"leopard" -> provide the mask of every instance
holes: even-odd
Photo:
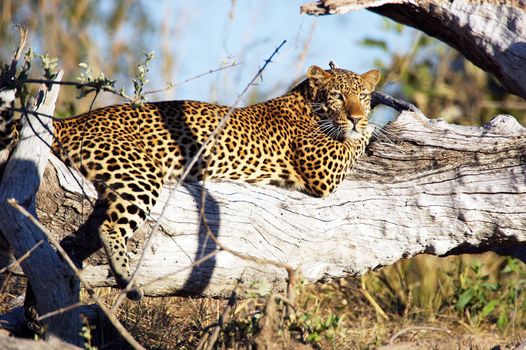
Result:
[[[192,100],[181,100],[146,102],[138,107],[128,103],[108,106],[73,117],[53,120],[54,134],[52,149],[66,164],[79,170],[96,188],[98,196],[93,213],[99,216],[97,234],[118,287],[127,290],[128,299],[140,300],[143,292],[135,285],[130,286],[130,263],[127,248],[128,241],[146,220],[163,187],[178,181],[184,172],[187,176],[184,180],[190,182],[206,180],[219,181],[236,181],[260,185],[271,184],[302,192],[315,197],[325,197],[334,191],[364,152],[375,129],[368,119],[371,109],[371,96],[381,77],[380,70],[373,69],[361,74],[337,67],[331,63],[328,70],[315,65],[309,67],[303,80],[284,95],[257,104],[236,108]]]

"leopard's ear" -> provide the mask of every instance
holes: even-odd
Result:
[[[380,80],[381,76],[381,74],[379,70],[374,69],[360,75],[364,78],[366,85],[367,90],[370,92],[374,91],[374,90],[376,86]]]
[[[327,72],[318,66],[314,65],[308,68],[307,75],[308,78],[314,81],[320,82],[324,82],[328,80],[330,77],[330,73]]]

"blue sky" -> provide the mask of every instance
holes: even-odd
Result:
[[[388,61],[390,56],[380,49],[362,46],[358,43],[365,38],[380,39],[387,42],[391,51],[408,52],[413,35],[413,30],[405,30],[400,34],[381,29],[385,18],[364,10],[344,15],[317,17],[300,15],[299,8],[303,1],[263,0],[237,0],[231,17],[232,2],[228,0],[208,0],[164,1],[144,1],[146,7],[151,7],[154,23],[166,23],[164,36],[157,35],[147,41],[147,50],[156,52],[157,57],[169,52],[175,59],[174,69],[167,75],[160,73],[160,60],[153,61],[149,89],[163,87],[165,81],[177,82],[229,62],[242,62],[239,66],[180,86],[173,90],[150,97],[154,100],[165,99],[192,99],[212,101],[228,104],[234,101],[263,62],[284,39],[288,41],[270,66],[266,69],[257,89],[264,97],[270,98],[283,94],[289,88],[288,84],[300,78],[309,66],[315,64],[326,67],[331,59],[340,67],[361,73],[373,68],[376,60]],[[300,57],[307,41],[309,48],[304,58]],[[126,35],[126,30],[118,35]]]

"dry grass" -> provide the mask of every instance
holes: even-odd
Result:
[[[479,256],[452,257],[444,259],[427,256],[402,261],[381,271],[368,274],[361,279],[341,279],[328,284],[299,286],[294,311],[289,317],[285,315],[283,302],[278,298],[258,298],[238,301],[232,309],[230,321],[222,327],[216,344],[218,349],[253,349],[264,344],[271,349],[511,349],[526,337],[526,297],[524,291],[526,280],[526,268],[522,263],[490,254]],[[118,312],[118,317],[137,340],[148,349],[196,349],[204,334],[216,324],[227,304],[226,300],[167,297],[163,298],[146,298],[140,303],[125,301]],[[461,295],[469,288],[480,284],[485,283],[498,283],[497,289],[484,290],[480,297],[488,303],[492,300],[498,300],[496,307],[484,317],[480,316],[481,309],[469,303],[461,311],[457,304]],[[97,294],[110,306],[119,296],[115,290],[99,289]],[[125,348],[124,342],[112,340],[107,332],[104,343],[100,348]],[[18,293],[2,293],[1,304],[6,306]],[[376,304],[376,309],[364,295],[363,285]],[[499,323],[499,315],[503,311],[507,313],[507,323]],[[482,261],[482,266],[477,272],[472,269],[475,261]],[[508,294],[513,288],[515,292],[513,299]],[[13,288],[20,290],[13,282]],[[387,319],[380,313],[382,309]]]

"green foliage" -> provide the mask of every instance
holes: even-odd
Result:
[[[376,47],[381,49],[385,51],[389,51],[388,50],[387,42],[383,40],[379,40],[375,39],[366,38],[361,41],[358,43],[364,46],[371,47]]]
[[[20,84],[19,82],[27,80],[29,77],[29,73],[31,69],[32,61],[38,55],[30,48],[24,53],[22,66],[15,83],[16,85],[16,97],[19,98],[23,105],[25,105],[25,102],[29,93],[28,88],[26,84]]]
[[[108,79],[102,71],[98,73],[97,77],[93,77],[93,68],[86,63],[82,62],[78,65],[84,70],[77,78],[78,83],[77,88],[79,91],[77,98],[82,98],[93,92],[98,93],[101,91],[107,91],[122,97],[130,102],[134,107],[138,107],[146,100],[143,91],[144,85],[148,83],[147,73],[149,72],[151,60],[154,58],[154,51],[148,53],[144,52],[145,60],[138,65],[135,77],[132,81],[134,89],[134,94],[132,98],[125,93],[125,89],[123,86],[120,90],[116,90],[115,85],[116,81]]]
[[[225,325],[223,331],[224,335],[222,341],[224,345],[235,344],[237,339],[246,339],[244,340],[252,339],[254,336],[260,329],[260,321],[263,315],[263,312],[255,312],[252,316],[244,317],[239,317],[235,318]]]
[[[342,318],[332,313],[326,317],[318,316],[315,314],[309,312],[305,312],[300,316],[295,324],[293,324],[292,328],[298,328],[302,330],[304,341],[313,344],[319,344],[324,339],[330,342],[334,339],[335,335],[341,324]]]
[[[460,274],[460,282],[457,293],[459,299],[455,305],[457,310],[466,315],[473,325],[478,327],[485,318],[492,313],[495,308],[499,304],[499,300],[493,298],[494,292],[499,289],[498,283],[490,282],[490,275],[482,273],[482,264],[479,260],[475,260],[470,266],[465,268],[464,272]]]
[[[158,26],[153,25],[153,20],[144,1],[117,0],[110,2],[68,0],[36,2],[32,0],[8,0],[3,8],[0,24],[0,41],[4,44],[0,48],[0,61],[11,61],[12,49],[16,44],[12,23],[24,22],[31,31],[31,45],[41,52],[48,52],[50,57],[58,57],[60,61],[59,65],[64,71],[64,81],[76,80],[78,62],[88,62],[94,71],[104,72],[105,76],[117,79],[125,85],[131,85],[129,78],[130,68],[140,63],[141,57],[136,54],[149,47],[151,35]],[[88,99],[77,99],[79,91],[82,97],[83,92],[73,89],[61,89],[61,104],[57,106],[57,114],[74,115],[91,107],[92,101]],[[109,88],[111,80],[106,81],[101,77],[94,75],[94,86]],[[108,96],[104,99],[104,104],[117,102],[118,99]],[[54,62],[48,61],[45,65],[51,69]],[[117,34],[124,31],[128,34],[124,36]],[[97,92],[97,88],[92,88],[90,92]],[[116,95],[123,97],[119,90]],[[38,79],[42,76],[39,72]]]
[[[77,98],[82,98],[93,92],[98,93],[101,91],[109,91],[125,97],[122,91],[118,93],[115,89],[115,80],[111,80],[107,79],[103,72],[99,72],[96,78],[93,77],[93,69],[86,63],[82,62],[78,64],[84,71],[76,78],[79,83],[76,87],[79,92]]]
[[[98,350],[98,348],[97,347],[92,345],[93,341],[92,336],[92,328],[94,327],[90,327],[90,326],[86,324],[82,327],[80,335],[84,341],[84,349],[87,350]]]
[[[271,284],[267,281],[263,280],[259,281],[255,281],[251,284],[250,288],[247,292],[247,296],[250,298],[266,297],[272,289],[272,288]]]
[[[513,331],[514,327],[526,327],[526,265],[516,259],[510,257],[504,258],[489,254],[480,256],[470,257],[471,256],[442,258],[427,256],[418,256],[414,258],[400,261],[377,272],[370,273],[365,276],[367,290],[372,291],[375,299],[385,311],[402,315],[411,315],[434,319],[438,316],[455,314],[451,317],[464,321],[471,327],[478,329],[493,325],[503,334]]]
[[[58,58],[52,57],[51,57],[46,53],[45,55],[39,54],[38,57],[40,58],[41,62],[41,66],[43,70],[43,75],[45,79],[49,80],[53,80],[57,77]]]
[[[509,315],[516,315],[520,308],[523,313],[526,308],[526,302],[523,291],[526,284],[526,274],[523,268],[519,267],[519,263],[516,259],[508,258],[499,273],[505,282],[490,282],[490,276],[481,272],[481,266],[480,262],[476,261],[462,273],[458,292],[459,296],[456,309],[465,314],[471,324],[478,327],[483,320],[491,321],[495,321],[499,330],[504,331],[509,324]]]
[[[394,31],[400,34],[401,33],[403,32],[406,27],[402,24],[397,22],[395,22],[386,18],[383,18],[382,25],[382,29],[386,31]]]
[[[152,50],[151,52],[143,52],[144,56],[145,56],[145,60],[137,66],[137,70],[136,74],[135,79],[133,79],[134,92],[134,96],[132,104],[137,105],[142,104],[145,100],[143,93],[143,89],[144,85],[150,81],[146,78],[146,74],[149,72],[151,60],[154,58],[155,54]]]

